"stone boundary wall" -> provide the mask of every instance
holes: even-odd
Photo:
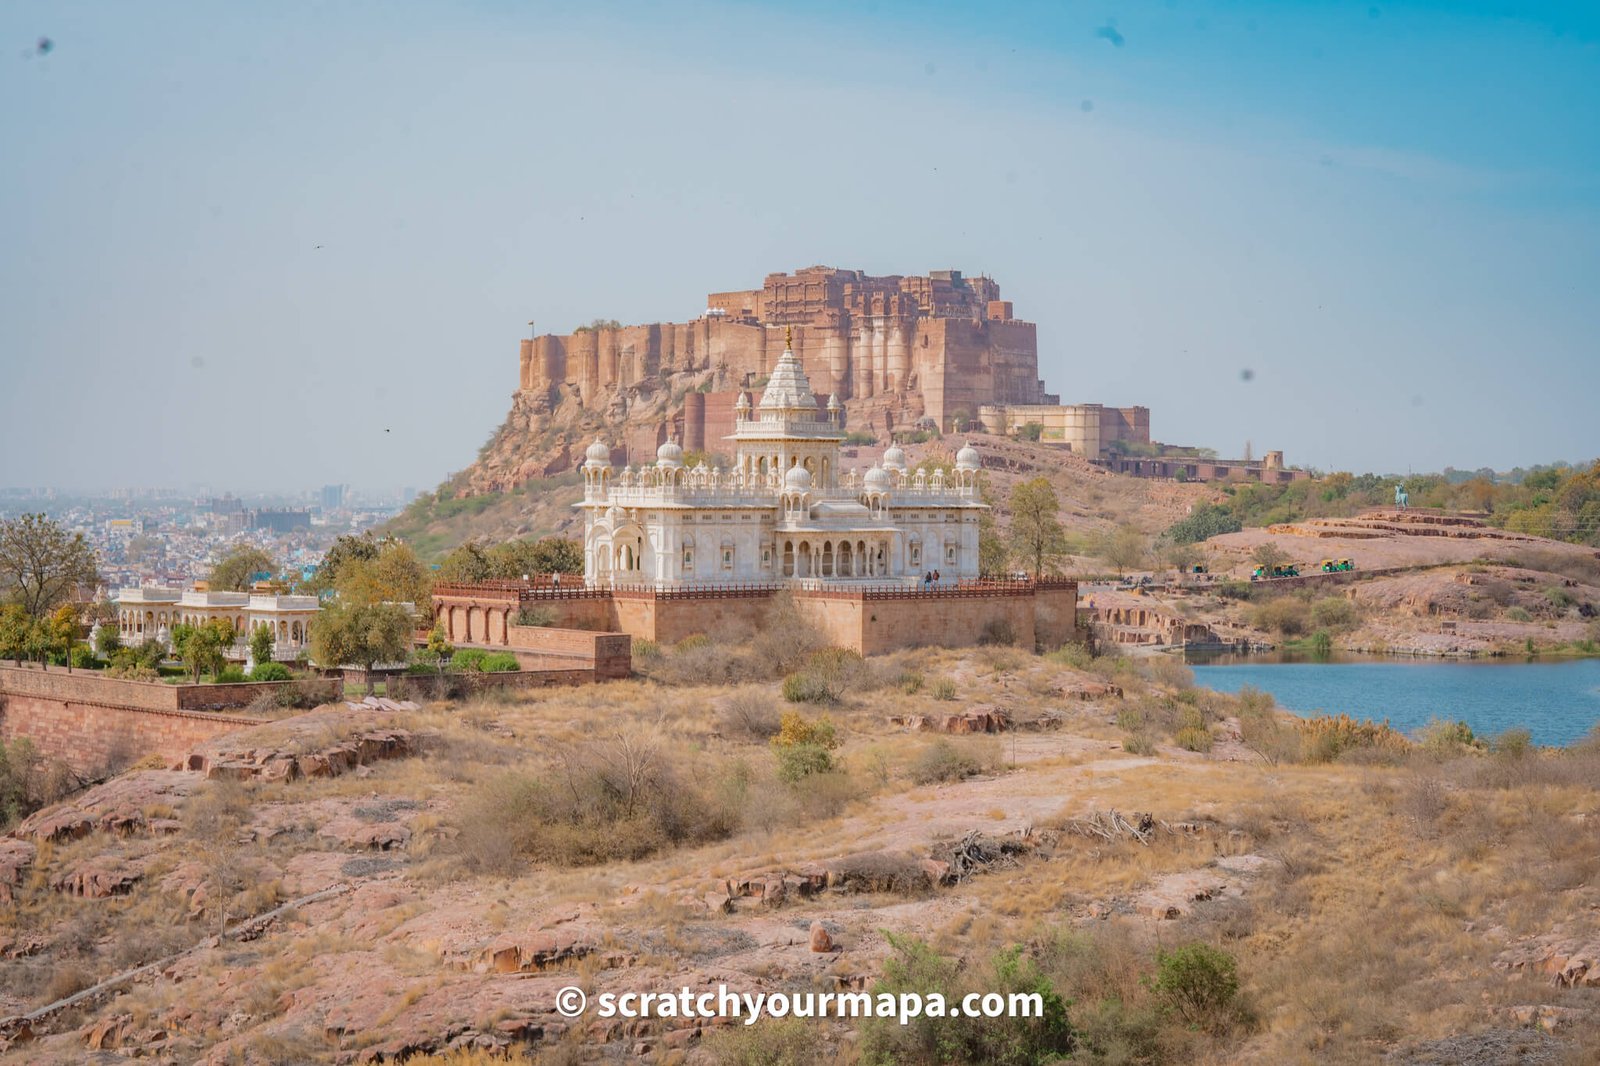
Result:
[[[671,645],[698,633],[718,638],[752,634],[764,627],[772,598],[781,591],[791,590],[802,613],[813,620],[834,644],[868,654],[922,645],[966,646],[1009,633],[1016,646],[1048,650],[1083,637],[1078,622],[1078,584],[1072,579],[1047,578],[1036,581],[987,580],[933,588],[899,584],[807,587],[778,584],[723,585],[664,589],[637,587],[581,590],[546,599],[537,588],[529,598],[562,612],[570,605],[605,609],[612,634],[507,625],[502,641],[465,640],[466,644],[563,657],[578,648],[591,649],[597,664],[604,662],[604,639],[619,636]],[[473,599],[471,586],[452,585],[436,596],[436,604],[464,637],[466,611],[482,612],[491,638],[497,634],[492,612],[504,609],[515,589],[486,585],[482,599]],[[619,651],[617,671],[602,676],[622,676]]]
[[[506,646],[515,651],[531,652],[555,667],[559,661],[569,663],[571,668],[593,670],[596,679],[624,678],[631,675],[631,638],[625,633],[523,626],[512,624],[507,627]]]
[[[178,708],[176,697],[163,698],[155,689],[176,690],[176,686],[91,677],[77,671],[0,668],[0,737],[9,743],[25,737],[47,758],[63,760],[75,773],[94,778],[123,768],[147,756],[156,755],[169,765],[177,765],[194,746],[227,733],[262,724],[267,719]]]
[[[110,706],[158,711],[212,711],[244,708],[263,693],[273,693],[287,686],[296,686],[320,703],[337,701],[343,695],[342,682],[337,678],[311,679],[276,682],[209,683],[180,685],[106,677],[94,671],[76,670],[69,672],[64,668],[14,667],[0,666],[0,693],[59,699]]]

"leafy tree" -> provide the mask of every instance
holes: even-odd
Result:
[[[414,624],[409,611],[393,602],[358,603],[340,600],[324,604],[312,628],[312,655],[319,666],[329,669],[348,664],[359,666],[370,672],[375,663],[404,661],[412,641]]]
[[[211,571],[208,580],[211,589],[219,591],[247,591],[252,587],[254,574],[264,572],[271,574],[276,572],[276,564],[267,553],[253,546],[239,546],[228,553]]]
[[[338,536],[324,555],[324,559],[312,578],[301,586],[303,591],[312,595],[336,589],[340,575],[347,564],[355,562],[374,562],[380,554],[380,543],[369,530],[360,534],[346,534]]]
[[[1066,536],[1058,517],[1060,504],[1052,486],[1043,476],[1014,486],[1009,499],[1011,522],[1009,536],[1010,553],[1037,577],[1048,571],[1055,571],[1068,550]]]
[[[71,604],[62,604],[43,625],[45,636],[47,653],[52,660],[66,665],[70,671],[72,667],[72,650],[78,642],[79,632],[78,611]]]
[[[536,540],[530,539],[515,540],[490,548],[484,556],[489,568],[488,576],[494,578],[516,579],[526,575],[549,573],[578,574],[583,573],[583,554],[581,541],[552,536]]]
[[[116,625],[102,625],[95,635],[95,650],[102,658],[111,659],[123,646],[120,630]]]
[[[438,574],[440,580],[450,582],[477,582],[489,579],[495,567],[489,556],[489,552],[479,542],[469,541],[453,550],[441,561]]]
[[[1217,1024],[1234,1004],[1240,986],[1235,959],[1229,953],[1202,943],[1192,943],[1169,952],[1157,952],[1157,974],[1150,982],[1150,988],[1164,1004],[1178,1013],[1191,1025],[1208,1028]]]
[[[1192,543],[1170,541],[1163,546],[1161,553],[1166,562],[1180,573],[1186,573],[1199,563],[1201,556],[1200,550]]]
[[[257,666],[267,663],[272,662],[273,651],[275,640],[272,627],[265,623],[258,623],[251,632],[249,639],[249,645],[252,658]]]
[[[19,667],[23,658],[31,657],[30,642],[30,633],[34,625],[33,620],[21,604],[8,604],[0,608],[0,658],[11,659]]]
[[[1252,558],[1258,566],[1269,572],[1275,567],[1285,565],[1288,561],[1288,555],[1275,544],[1269,541],[1257,546],[1252,553]]]
[[[1112,565],[1120,575],[1146,561],[1149,549],[1147,539],[1135,526],[1123,524],[1099,539],[1095,553]]]
[[[442,624],[436,624],[431,631],[423,653],[434,661],[437,671],[442,675],[445,662],[455,654],[455,650],[448,640]]]
[[[171,630],[173,649],[188,669],[194,682],[198,683],[202,672],[218,675],[226,665],[225,650],[232,646],[234,638],[233,628],[224,619],[211,619],[199,625],[179,624]]]
[[[353,559],[339,565],[335,587],[340,600],[357,604],[396,603],[412,603],[426,606],[430,601],[432,580],[427,570],[409,546],[398,541],[390,540],[381,543],[377,553],[372,559]]]
[[[42,514],[25,514],[17,518],[0,521],[0,593],[21,604],[31,618],[42,619],[71,596],[77,585],[96,585],[100,581],[95,554],[80,533],[69,533],[57,522]]]
[[[1041,439],[1043,430],[1042,424],[1037,422],[1028,422],[1018,428],[1017,435],[1019,439],[1036,442]]]
[[[1202,503],[1195,506],[1189,515],[1169,528],[1166,534],[1174,543],[1187,544],[1202,541],[1221,534],[1239,531],[1242,527],[1240,521],[1231,512],[1213,504]]]

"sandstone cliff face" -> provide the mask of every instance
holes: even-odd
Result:
[[[973,420],[980,404],[1053,402],[1038,377],[1036,326],[1016,319],[991,278],[968,279],[953,270],[923,276],[878,276],[815,266],[789,274],[770,274],[761,289],[710,294],[706,314],[689,322],[586,328],[567,335],[546,335],[520,342],[519,386],[506,422],[454,488],[459,496],[499,492],[571,469],[589,440],[601,434],[618,449],[618,462],[649,462],[658,444],[672,436],[694,449],[721,450],[720,438],[732,430],[732,401],[740,390],[758,391],[786,344],[792,343],[819,397],[835,396],[844,404],[846,427],[883,436],[927,418],[947,429],[958,419]]]

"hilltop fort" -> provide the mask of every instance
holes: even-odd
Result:
[[[945,269],[921,275],[871,275],[858,270],[814,266],[766,276],[761,287],[709,293],[702,313],[687,322],[628,325],[601,319],[566,334],[541,334],[520,341],[518,388],[507,420],[471,467],[452,481],[452,495],[492,494],[575,469],[597,433],[613,445],[618,466],[652,462],[659,445],[673,440],[689,453],[727,453],[740,396],[758,395],[780,360],[787,337],[814,390],[820,417],[839,423],[852,443],[858,436],[883,445],[920,430],[942,433],[979,431],[1042,441],[1135,476],[1204,480],[1239,475],[1277,480],[1298,476],[1284,469],[1280,453],[1269,453],[1265,462],[1198,461],[1198,450],[1153,445],[1148,407],[1110,407],[1095,403],[1062,404],[1040,378],[1037,326],[1019,317],[994,279]]]

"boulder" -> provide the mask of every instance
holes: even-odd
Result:
[[[810,950],[815,953],[826,953],[834,950],[833,940],[821,922],[815,921],[810,926]]]
[[[100,899],[127,894],[143,875],[143,871],[125,863],[113,860],[107,862],[90,862],[58,875],[51,883],[51,887],[56,891],[88,899]]]

